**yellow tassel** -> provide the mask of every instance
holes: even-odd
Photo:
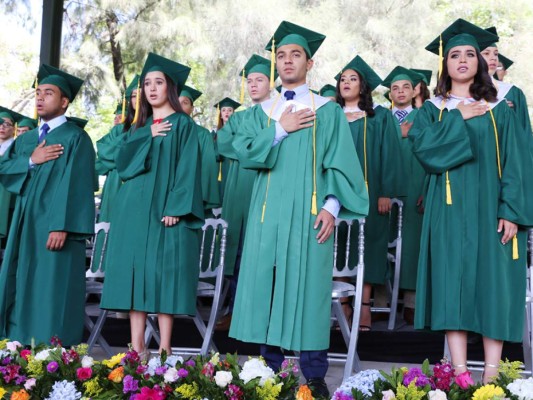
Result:
[[[38,78],[36,77],[34,86],[35,92],[35,99],[34,112],[33,119],[37,120],[38,119],[37,106],[37,92],[36,92],[38,85]]]
[[[367,192],[368,192],[368,181],[365,180],[365,184]]]
[[[443,47],[442,34],[440,35],[439,48],[439,64],[438,77],[440,78],[443,68]]]
[[[243,67],[242,74],[241,85],[240,102],[242,104],[244,103],[245,87],[245,71]]]
[[[312,197],[312,204],[311,211],[312,215],[317,215],[317,199],[316,192],[313,192]]]
[[[219,162],[219,168],[218,181],[221,182],[222,180],[222,162]]]
[[[262,210],[261,223],[265,222],[264,221],[265,212],[266,208],[266,203],[265,201],[262,207]]]
[[[16,122],[14,126],[14,135],[15,139],[17,137],[18,129],[18,123]]]
[[[519,259],[518,244],[517,236],[515,235],[512,240],[512,256],[513,260],[515,260]]]
[[[275,86],[274,80],[275,72],[275,64],[276,60],[275,47],[275,40],[273,36],[272,40],[271,57],[271,62],[270,81],[270,89],[273,89]]]
[[[450,182],[448,175],[448,171],[446,171],[446,204],[448,205],[452,205],[451,187]]]
[[[133,124],[137,123],[138,117],[140,110],[140,100],[141,96],[140,85],[140,80],[139,78],[137,89],[136,105],[135,109],[134,120],[133,118],[132,124]]]
[[[119,122],[124,123],[126,119],[126,101],[125,92],[123,93],[122,106],[121,121]]]
[[[394,102],[391,98],[391,111],[394,107]],[[390,95],[389,96],[390,98]]]

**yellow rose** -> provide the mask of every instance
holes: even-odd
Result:
[[[108,379],[116,383],[120,383],[124,377],[124,366],[123,368],[122,366],[115,369],[109,374]]]
[[[102,361],[103,364],[109,368],[114,368],[117,364],[121,362],[122,359],[125,355],[125,353],[119,353],[112,357],[111,359]]]

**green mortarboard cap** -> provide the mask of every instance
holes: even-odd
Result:
[[[468,45],[472,46],[479,51],[498,41],[498,36],[483,29],[469,22],[462,19],[458,19],[443,31],[440,36],[433,40],[425,49],[435,54],[439,55],[440,41],[442,36],[443,49],[443,56],[452,48],[457,46]]]
[[[191,101],[193,104],[202,94],[203,93],[195,89],[185,85],[181,91],[179,96],[188,97]]]
[[[488,32],[496,36],[498,36],[497,30],[496,27],[491,27],[484,29]],[[488,47],[497,47],[496,41],[494,41],[494,42],[487,45],[483,47],[481,47],[481,50],[483,50]]]
[[[5,107],[0,106],[0,118],[2,119],[1,123],[3,123],[3,118],[7,118],[11,120],[13,124],[17,123],[22,120],[24,116]]]
[[[67,73],[50,65],[42,64],[38,72],[37,79],[37,85],[46,84],[56,85],[68,99],[72,102],[78,93],[84,81],[81,79]]]
[[[144,65],[141,75],[141,81],[143,81],[147,73],[157,71],[165,73],[177,85],[179,89],[183,88],[190,72],[190,68],[186,66],[153,53],[149,53]]]
[[[505,70],[509,69],[514,62],[500,53],[498,54],[499,62],[501,62]]]
[[[234,110],[241,106],[241,104],[228,97],[227,97],[215,104],[214,105],[215,108],[217,108],[217,106],[221,108],[226,107],[230,107],[234,109]]]
[[[84,129],[88,122],[88,120],[76,117],[67,117],[67,121],[71,122],[75,124],[79,127],[83,129]]]
[[[401,66],[397,66],[391,71],[387,77],[383,80],[382,85],[386,87],[391,88],[392,84],[400,80],[407,80],[411,82],[413,88],[423,79],[422,75],[409,69],[405,68]]]
[[[122,103],[118,103],[115,111],[115,115],[123,114],[122,113],[122,107],[123,109]]]
[[[24,116],[20,122],[18,122],[18,127],[28,127],[31,131],[31,129],[35,129],[37,126],[38,121]]]
[[[414,69],[414,68],[410,70],[413,71],[422,75],[422,80],[429,86],[432,76],[432,72],[431,70],[419,69]]]
[[[336,87],[330,84],[326,84],[320,89],[319,93],[321,96],[328,97],[335,97],[336,95]]]
[[[326,37],[326,36],[289,22],[283,20],[265,48],[265,49],[272,52],[272,40],[276,50],[284,45],[293,44],[299,45],[303,47],[309,58],[312,58]]]
[[[362,77],[368,84],[371,90],[372,91],[380,85],[382,81],[381,79],[375,72],[360,56],[357,56],[349,62],[341,71],[341,72],[334,77],[338,81],[344,71],[350,69],[354,70],[359,73]]]
[[[139,82],[140,76],[136,74],[132,80],[127,87],[125,93],[125,97],[129,99],[130,99],[133,91],[136,90],[139,86]]]
[[[254,54],[248,61],[244,67],[240,72],[240,76],[242,76],[244,70],[244,76],[247,77],[251,73],[261,73],[265,75],[269,78],[271,70],[271,61],[267,59],[256,54]],[[278,75],[276,70],[274,79],[277,79]]]

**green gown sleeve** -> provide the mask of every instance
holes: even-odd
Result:
[[[276,146],[272,146],[275,136],[275,121],[271,121],[270,127],[265,122],[267,116],[263,117],[264,113],[258,104],[253,110],[245,115],[241,127],[238,131],[233,144],[242,167],[248,169],[270,169],[275,165],[279,151],[279,142]]]
[[[99,175],[106,175],[110,171],[116,168],[115,160],[118,153],[118,149],[123,139],[123,125],[120,124],[113,127],[109,133],[96,142],[97,154],[96,170]]]
[[[438,114],[439,110],[430,102],[426,102],[419,111],[413,126],[409,132],[408,136],[413,142],[413,152],[424,168],[428,173],[439,174],[458,166],[472,159],[473,155],[469,138],[464,120],[459,110],[443,111],[442,121],[438,121]]]
[[[13,143],[0,158],[0,182],[4,187],[8,191],[15,194],[20,194],[29,175],[30,168],[29,165],[29,160],[34,148],[29,146],[23,135],[14,141]]]
[[[242,118],[244,111],[239,112],[235,113],[230,117],[228,121],[217,133],[217,142],[218,150],[219,154],[225,157],[230,159],[237,160],[237,155],[235,150],[233,146],[233,141],[236,133],[238,129],[242,122]]]
[[[531,122],[529,115],[527,101],[525,95],[522,90],[515,86],[511,89],[513,93],[512,99],[510,99],[513,103],[513,109],[518,118],[518,120],[522,127],[525,129],[526,133],[532,134]]]
[[[120,178],[124,181],[131,179],[149,170],[150,168],[150,153],[152,145],[152,136],[150,127],[151,123],[151,118],[145,126],[129,132],[124,138],[117,155],[116,161],[116,165]]]
[[[196,127],[200,147],[201,159],[201,168],[202,172],[201,176],[202,184],[202,189],[204,200],[204,207],[206,210],[218,207],[220,207],[222,202],[220,196],[218,180],[218,164],[216,161],[216,155],[213,143],[213,139],[211,133],[206,129],[200,126]]]
[[[94,232],[94,213],[95,209],[92,186],[86,183],[94,181],[94,170],[95,154],[92,143],[88,135],[84,132],[78,136],[72,144],[69,154],[61,155],[68,158],[64,171],[52,201],[53,209],[49,216],[49,231],[67,231],[71,237],[83,238],[88,237]]]

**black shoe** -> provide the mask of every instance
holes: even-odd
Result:
[[[312,378],[307,380],[307,384],[310,389],[314,399],[330,399],[330,394],[327,385],[324,378]]]

